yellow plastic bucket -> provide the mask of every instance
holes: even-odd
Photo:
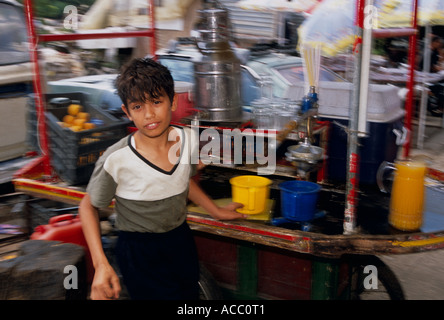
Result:
[[[248,175],[241,176],[238,176],[230,179],[230,183],[232,188],[232,198],[233,202],[242,203],[244,207],[236,210],[239,212],[245,214],[257,214],[262,212],[265,210],[266,204],[269,198],[270,188],[272,181],[269,179],[264,177]]]

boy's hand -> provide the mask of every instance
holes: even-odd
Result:
[[[119,279],[113,268],[108,264],[100,264],[95,270],[93,282],[91,288],[91,300],[113,300],[119,298],[119,294],[121,290],[120,283]]]
[[[224,220],[231,220],[243,218],[246,218],[247,216],[236,211],[236,209],[244,207],[242,206],[244,205],[239,203],[233,202],[232,202],[227,205],[223,207],[218,207],[218,210],[212,215],[215,219]]]

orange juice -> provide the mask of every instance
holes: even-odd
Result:
[[[421,227],[423,219],[424,197],[425,190],[424,183],[424,179],[426,171],[426,167],[425,163],[418,161],[399,161],[395,162],[395,169],[396,167],[392,191],[390,204],[389,223],[394,227],[403,231],[412,231],[417,230]]]

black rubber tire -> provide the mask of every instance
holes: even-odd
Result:
[[[210,272],[201,264],[200,267],[199,291],[199,300],[223,300],[223,295],[218,284]]]
[[[405,298],[401,285],[393,271],[380,259],[376,256],[370,255],[364,255],[360,256],[354,256],[352,259],[357,277],[356,291],[352,299],[360,300],[362,294],[366,291],[363,285],[364,281],[363,280],[366,275],[363,271],[366,265],[373,265],[377,268],[378,272],[378,277],[379,283],[383,285],[383,289],[388,296],[390,300],[405,300]]]

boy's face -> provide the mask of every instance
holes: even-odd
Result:
[[[144,135],[151,138],[155,138],[160,136],[166,132],[170,125],[171,117],[171,112],[176,110],[177,106],[176,94],[172,102],[163,91],[161,95],[154,99],[150,98],[143,102],[134,101],[128,103],[128,110],[122,103],[122,109],[131,121],[133,121],[138,130]]]

